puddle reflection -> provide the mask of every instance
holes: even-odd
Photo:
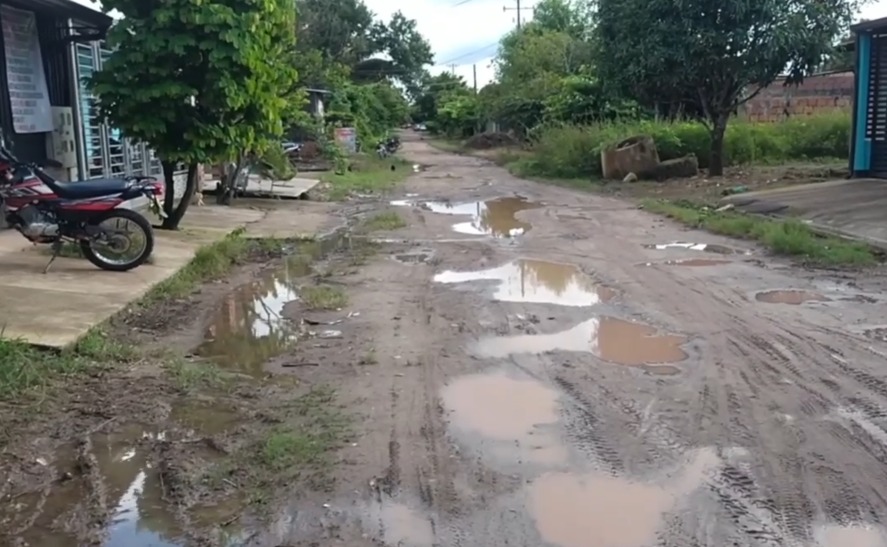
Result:
[[[654,544],[664,515],[672,510],[680,501],[702,485],[720,463],[713,450],[701,449],[693,453],[675,477],[660,484],[636,482],[624,477],[616,477],[603,473],[578,474],[570,473],[549,473],[532,482],[527,499],[528,510],[535,519],[537,529],[545,541],[564,547],[644,547]]]
[[[555,351],[591,353],[605,361],[626,366],[649,366],[683,361],[688,357],[681,346],[687,340],[681,336],[660,333],[651,326],[609,317],[590,319],[564,331],[550,334],[499,336],[482,339],[477,343],[475,348],[479,355],[489,358],[502,358],[517,354],[540,354]]]
[[[474,235],[487,235],[497,238],[508,238],[522,235],[531,229],[531,224],[520,221],[516,218],[516,214],[521,211],[538,208],[542,205],[520,197],[504,197],[490,200],[465,203],[457,203],[438,201],[417,202],[410,200],[400,200],[392,201],[391,205],[402,206],[414,205],[438,214],[442,214],[472,217],[472,220],[455,224],[452,229],[459,233]]]
[[[197,348],[197,354],[228,368],[233,368],[255,376],[263,375],[262,364],[284,351],[297,341],[299,331],[298,326],[281,316],[285,304],[298,299],[294,280],[295,274],[287,267],[282,270],[269,273],[254,282],[237,288],[224,300],[207,328],[204,342]]]
[[[493,297],[496,300],[506,302],[541,303],[580,307],[593,305],[610,299],[614,295],[612,291],[598,286],[574,265],[527,259],[520,259],[495,268],[467,272],[445,271],[434,276],[434,282],[451,284],[478,281],[498,281]]]

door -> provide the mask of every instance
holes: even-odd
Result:
[[[866,116],[866,137],[871,143],[871,159],[870,170],[873,175],[881,177],[887,177],[887,33],[872,35],[868,109]]]

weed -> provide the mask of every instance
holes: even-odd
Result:
[[[7,339],[0,338],[0,398],[11,398],[32,390],[46,386],[60,376],[84,372],[90,368],[91,362],[87,359],[73,352],[58,352],[41,350],[21,340]]]
[[[796,219],[778,220],[759,217],[733,212],[719,212],[687,202],[672,202],[656,200],[646,200],[643,207],[647,210],[667,216],[691,227],[705,229],[711,232],[732,237],[759,241],[775,253],[800,258],[815,264],[836,266],[840,265],[863,266],[874,264],[878,259],[866,245],[834,237],[823,237],[815,233],[810,227]]]
[[[208,387],[217,386],[221,383],[222,377],[222,371],[216,366],[210,363],[195,361],[190,361],[180,358],[169,359],[164,365],[173,382],[180,390],[188,392],[201,387]]]
[[[342,308],[346,306],[348,302],[348,298],[344,291],[340,288],[326,285],[303,287],[299,293],[299,298],[306,308],[313,310],[333,310]]]
[[[390,211],[376,214],[366,219],[362,225],[363,230],[368,231],[377,231],[394,230],[402,228],[408,225],[398,212]]]
[[[336,201],[342,200],[355,193],[364,194],[385,192],[391,189],[397,184],[409,176],[412,172],[410,164],[399,158],[393,158],[382,159],[370,156],[362,156],[352,163],[352,169],[339,174],[332,173],[323,176],[322,180],[330,185],[328,199]]]
[[[109,336],[105,331],[100,328],[94,328],[87,332],[88,333],[78,340],[74,347],[74,351],[79,355],[97,361],[117,361],[124,362],[133,360],[138,356],[138,352],[134,346],[125,343]]]

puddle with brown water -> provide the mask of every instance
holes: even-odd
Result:
[[[775,290],[758,293],[755,297],[758,302],[777,304],[798,305],[808,302],[829,302],[831,300],[823,295],[817,293],[801,290]]]
[[[222,302],[206,329],[204,341],[197,349],[197,354],[210,359],[219,365],[255,376],[262,376],[262,364],[286,350],[296,342],[298,337],[298,326],[281,316],[285,304],[298,299],[293,274],[288,267],[269,273],[251,283],[238,287]]]
[[[721,265],[731,263],[727,260],[707,259],[685,259],[683,260],[673,260],[665,262],[665,265],[674,266],[697,267],[703,267]]]
[[[609,317],[601,317],[587,320],[567,330],[550,334],[499,336],[480,340],[475,348],[479,355],[489,358],[502,358],[516,354],[540,354],[555,351],[592,353],[602,360],[628,366],[649,366],[679,362],[688,357],[681,347],[687,340],[682,336],[660,333],[652,326]]]
[[[372,509],[370,517],[373,521],[371,527],[381,526],[382,538],[385,545],[419,547],[432,547],[434,543],[434,534],[431,521],[417,512],[402,504],[390,503],[384,503]]]
[[[602,473],[593,473],[582,475],[571,473],[547,473],[531,483],[527,498],[527,508],[535,520],[537,530],[545,541],[563,547],[644,547],[654,544],[665,514],[675,509],[685,497],[704,484],[707,478],[721,464],[713,450],[701,449],[692,454],[676,476],[660,483],[643,483]]]
[[[612,290],[597,285],[574,265],[530,259],[520,259],[498,267],[484,270],[463,272],[447,271],[435,275],[434,281],[448,284],[481,281],[496,281],[497,285],[493,296],[495,300],[506,302],[541,303],[568,306],[590,306],[610,299],[615,295]]]
[[[451,427],[464,432],[478,434],[487,439],[504,442],[511,451],[517,445],[529,460],[539,463],[561,463],[567,458],[566,448],[549,428],[559,421],[559,409],[558,392],[528,377],[518,378],[501,371],[493,373],[469,375],[458,378],[443,389],[441,396],[444,407],[448,412]]]
[[[440,201],[423,201],[401,200],[392,201],[391,204],[397,206],[417,206],[435,213],[462,216],[471,216],[472,220],[455,224],[452,229],[459,233],[474,235],[487,235],[497,238],[507,238],[522,235],[531,229],[531,225],[516,218],[517,212],[543,207],[538,203],[533,202],[521,197],[504,197],[490,200],[465,203],[456,203]]]

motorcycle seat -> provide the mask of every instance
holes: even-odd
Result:
[[[117,194],[122,193],[128,189],[131,185],[131,180],[123,177],[92,179],[83,181],[65,182],[54,181],[52,188],[59,197],[65,199],[85,199]]]

